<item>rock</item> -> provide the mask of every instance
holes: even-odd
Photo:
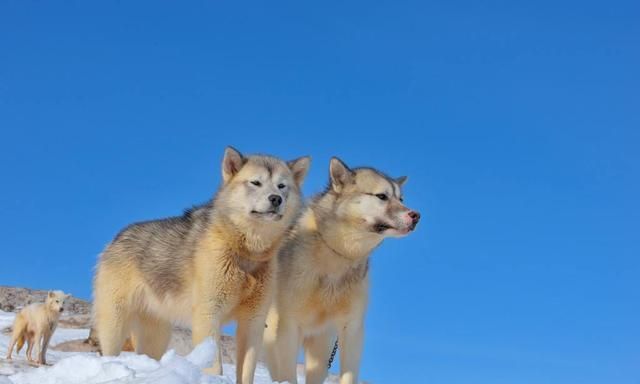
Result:
[[[32,303],[44,302],[48,291],[44,290],[34,290],[25,288],[0,286],[0,310],[8,312],[18,312],[19,310]],[[90,315],[90,303],[84,300],[73,297],[69,297],[65,302],[65,310],[69,313],[76,315],[81,314],[86,315]]]

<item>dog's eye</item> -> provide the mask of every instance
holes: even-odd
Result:
[[[56,300],[56,303],[59,303],[59,300]]]
[[[280,189],[284,189],[286,187],[285,184],[280,183],[277,187]]]
[[[252,184],[259,187],[263,184],[260,181],[256,180],[252,181],[251,180],[251,184]]]
[[[385,201],[388,199],[387,195],[385,194],[376,194],[375,196],[379,198],[380,200]]]

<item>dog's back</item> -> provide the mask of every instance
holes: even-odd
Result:
[[[104,268],[119,270],[124,273],[129,273],[132,267],[140,272],[140,276],[143,280],[160,299],[167,293],[180,291],[182,287],[181,277],[186,269],[191,264],[199,236],[207,225],[210,208],[210,203],[187,210],[182,216],[136,223],[128,226],[117,235],[102,255],[98,268],[98,273]]]
[[[32,332],[44,329],[48,324],[48,317],[46,311],[45,303],[33,303],[22,309],[16,317],[14,325],[14,334],[20,327],[16,324],[20,324],[23,328],[25,332]]]

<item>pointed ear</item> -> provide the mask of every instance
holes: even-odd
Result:
[[[287,164],[291,171],[293,175],[295,183],[299,186],[301,186],[304,179],[309,169],[311,159],[308,155],[304,157],[301,157],[291,161],[287,162]]]
[[[330,162],[330,173],[331,185],[334,191],[340,192],[344,186],[351,182],[353,178],[353,172],[346,164],[336,157],[333,157]]]
[[[234,176],[238,173],[246,161],[246,160],[239,151],[230,146],[228,146],[225,150],[224,156],[222,164],[222,172],[223,180],[225,184]]]
[[[55,294],[54,293],[53,291],[49,291],[48,294],[48,296],[49,298],[53,298]]]
[[[406,176],[402,176],[395,179],[395,182],[401,187],[405,184],[408,179],[408,177]]]

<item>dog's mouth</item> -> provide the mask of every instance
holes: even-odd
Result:
[[[398,228],[391,225],[387,223],[382,222],[378,222],[372,226],[372,231],[376,233],[381,234],[389,230],[391,230],[403,235],[407,234],[413,231],[416,227],[417,223],[413,223],[409,226],[405,228]]]
[[[267,219],[277,221],[281,219],[283,215],[274,210],[272,210],[261,212],[255,210],[251,210],[251,215],[258,218]]]
[[[396,228],[386,223],[380,222],[378,222],[372,226],[373,231],[377,233],[382,233],[390,229],[396,229]]]

